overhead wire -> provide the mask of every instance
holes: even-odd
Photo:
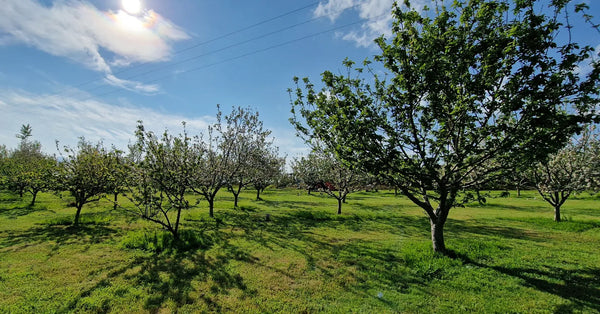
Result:
[[[191,68],[187,70],[179,71],[178,74],[183,74],[197,71],[218,65],[236,60],[280,47],[321,35],[332,32],[368,21],[369,21],[378,19],[388,14],[382,14],[384,15],[377,16],[367,20],[359,20],[312,34],[307,35],[263,48],[259,49],[233,57],[222,60],[212,63],[197,67]],[[123,90],[113,86],[113,90],[84,99],[84,101],[87,100],[108,95],[118,92]],[[172,77],[172,73],[158,78],[143,82],[143,84],[149,84]]]
[[[211,43],[218,41],[236,34],[238,34],[279,19],[307,9],[311,7],[315,6],[320,3],[320,1],[316,1],[303,6],[283,13],[278,15],[237,29],[232,31],[198,43],[194,44],[191,46],[173,52],[173,55],[177,55],[182,53],[199,47]],[[149,62],[143,62],[122,70],[110,74],[116,75],[131,71],[152,63],[153,62],[147,61]],[[105,79],[102,76],[101,78],[97,78],[86,81],[83,82],[74,86],[76,88],[82,87],[91,83]]]

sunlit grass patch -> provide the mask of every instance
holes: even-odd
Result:
[[[28,200],[0,194],[0,312],[304,312],[565,312],[596,312],[600,310],[600,257],[597,253],[600,220],[590,213],[597,201],[592,198],[577,199],[567,209],[568,220],[555,224],[549,207],[529,191],[518,199],[513,191],[508,198],[495,197],[496,190],[485,205],[473,204],[452,210],[445,230],[446,244],[454,253],[453,258],[432,253],[428,220],[421,210],[405,198],[387,191],[350,194],[341,216],[336,214],[336,203],[330,198],[294,190],[267,190],[262,201],[255,201],[254,190],[241,193],[239,207],[234,210],[231,197],[224,192],[218,196],[214,219],[208,217],[207,205],[202,202],[183,213],[179,241],[157,225],[120,210],[113,210],[110,202],[103,200],[83,209],[80,226],[73,227],[74,208],[66,207],[69,199],[43,193],[33,210],[14,215],[9,212],[27,204]]]

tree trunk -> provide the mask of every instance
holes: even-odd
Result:
[[[83,203],[79,203],[79,201],[76,205],[77,210],[76,212],[75,219],[73,224],[74,226],[78,226],[80,218],[80,214],[83,206]]]
[[[113,210],[116,210],[117,208],[118,194],[116,191],[114,194],[114,199]]]
[[[37,194],[38,192],[36,191],[34,192],[32,192],[32,198],[33,196],[30,206],[34,207],[33,206],[35,205]]]
[[[561,222],[560,210],[561,206],[562,205],[555,205],[554,214],[554,221],[557,222]]]
[[[337,213],[339,216],[342,212],[342,202],[343,204],[342,198],[338,198],[337,201],[338,199],[338,209]]]
[[[445,223],[445,219],[438,218],[437,221],[430,219],[431,231],[432,243],[434,252],[443,253],[441,254],[446,254],[447,252],[444,239],[443,228]]]
[[[214,218],[214,198],[210,198],[208,199],[209,205],[209,216],[212,218]]]
[[[479,204],[481,205],[485,205],[485,202],[483,202],[483,199],[480,193],[480,190],[478,189],[476,189],[477,199]]]
[[[177,208],[177,216],[173,233],[174,238],[177,240],[179,239],[178,231],[180,219],[181,213],[181,208]]]
[[[237,192],[233,187],[232,185],[231,190],[231,191],[234,196],[234,208],[238,208],[238,202],[239,196],[241,192],[242,186],[242,184],[241,181],[237,188]]]

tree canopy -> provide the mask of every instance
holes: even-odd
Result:
[[[572,31],[560,20],[567,12],[568,1],[555,1],[546,9],[538,9],[539,1],[508,1],[466,0],[453,2],[451,6],[440,4],[433,10],[418,11],[398,5],[394,6],[393,36],[389,40],[382,37],[376,41],[382,53],[374,58],[385,68],[385,76],[374,70],[369,61],[364,62],[365,68],[356,68],[354,62],[346,60],[347,74],[337,74],[327,71],[322,74],[323,88],[319,90],[306,78],[301,81],[295,77],[296,88],[291,90],[292,100],[293,124],[307,140],[318,139],[345,161],[396,184],[405,195],[426,212],[431,224],[433,250],[446,253],[443,228],[451,208],[460,204],[459,192],[519,163],[534,163],[563,147],[573,133],[580,131],[583,123],[594,117],[591,107],[597,103],[600,65],[588,59],[595,49],[571,41],[558,43],[558,33]],[[578,68],[590,61],[593,71],[586,75],[579,73]],[[368,80],[364,78],[365,70],[371,75]]]

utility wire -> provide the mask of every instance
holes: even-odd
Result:
[[[372,18],[368,20],[360,20],[322,31],[301,37],[264,48],[256,50],[233,57],[225,59],[220,61],[197,67],[182,71],[177,74],[183,74],[197,71],[205,69],[213,66],[218,65],[260,53],[277,48],[284,46],[310,38],[314,37],[335,31],[355,25],[363,23],[366,21],[376,20],[388,14],[385,14]],[[114,87],[113,90],[94,96],[88,98],[83,100],[84,101],[99,97],[105,96],[117,92],[122,91],[122,89]],[[172,77],[170,74],[148,81],[142,83],[144,84],[148,84],[156,82],[165,79]]]
[[[168,68],[196,60],[200,58],[220,52],[239,46],[268,37],[272,35],[286,31],[297,27],[303,25],[310,23],[322,18],[323,17],[317,17],[301,22],[264,34],[239,42],[214,50],[201,54],[197,55],[175,62],[168,63],[140,73],[125,77],[125,79],[129,80],[138,77],[153,73]],[[100,86],[87,90],[92,91],[102,87]]]
[[[199,43],[193,45],[174,52],[173,55],[176,55],[193,49],[228,37],[255,28],[259,26],[301,11],[307,9],[316,5],[320,3],[320,1],[316,1],[304,6],[281,14],[255,23],[235,30],[230,32]],[[110,74],[116,75],[134,70],[143,66],[152,63],[150,62],[144,62],[133,66]],[[81,83],[74,86],[76,88],[82,87],[91,83],[104,79],[104,77],[98,78],[89,80]]]
[[[160,71],[164,69],[189,62],[213,54],[248,43],[279,33],[310,23],[323,18],[325,16],[320,16],[301,22],[264,34],[239,42],[202,54],[193,56],[180,61],[168,63],[166,64],[157,66],[149,70],[126,77],[123,78],[129,80],[134,78]],[[293,13],[307,8],[315,4],[314,2],[313,4],[291,11],[270,19],[254,24],[256,26]],[[205,42],[203,43],[208,43],[228,36],[231,34],[239,33],[242,29],[230,33]],[[114,75],[129,71],[135,68],[139,68],[143,64],[112,74]],[[103,87],[104,86],[97,86],[86,90],[88,92],[92,92]],[[340,13],[347,9],[351,9],[359,6],[360,3],[349,8],[345,8],[333,13]],[[202,44],[191,46],[196,48]],[[381,16],[373,18],[374,20]],[[92,81],[100,80],[101,79],[96,79]],[[191,47],[189,47],[183,50],[186,50]]]

